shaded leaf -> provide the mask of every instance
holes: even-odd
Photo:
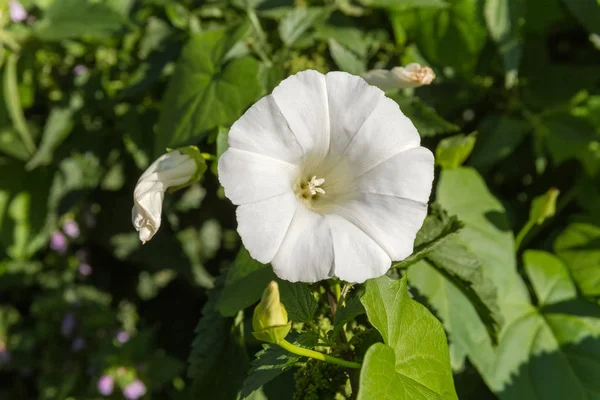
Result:
[[[241,28],[232,33],[224,30],[211,31],[193,36],[183,49],[163,100],[164,106],[161,111],[155,138],[155,154],[162,154],[167,147],[173,148],[194,144],[210,130],[220,125],[227,125],[235,121],[242,113],[262,92],[258,76],[259,63],[254,58],[247,56],[226,61],[227,54],[245,33],[246,29]]]
[[[263,344],[263,349],[256,354],[256,358],[252,361],[250,370],[241,390],[241,394],[242,398],[246,398],[261,387],[275,378],[284,372],[292,368],[302,357],[288,352],[277,345],[267,344]],[[318,337],[315,333],[308,332],[298,336],[292,333],[285,339],[298,346],[311,349],[317,345]]]
[[[447,3],[449,7],[439,8],[421,8],[407,10],[399,15],[401,21],[409,35],[409,39],[414,39],[420,51],[427,60],[439,68],[451,68],[459,74],[467,74],[474,70],[480,53],[486,42],[486,31],[484,22],[481,17],[478,5],[478,0],[456,0]]]
[[[16,131],[19,135],[20,139],[30,155],[34,153],[36,148],[31,138],[31,133],[25,119],[20,96],[19,91],[17,71],[18,55],[13,53],[8,56],[4,69],[3,80],[3,92],[6,109]]]
[[[600,362],[600,308],[596,305],[576,298],[576,292],[564,265],[551,254],[539,251],[529,251],[524,254],[525,268],[539,299],[543,299],[544,307],[538,308],[524,304],[520,308],[520,316],[509,323],[504,330],[497,352],[497,358],[494,382],[491,386],[499,392],[499,397],[503,399],[525,399],[534,397],[544,399],[584,399],[595,398],[600,380],[600,370],[596,367]]]
[[[312,320],[317,309],[318,304],[313,295],[308,285],[304,283],[298,282],[293,283],[285,280],[277,279],[280,291],[281,301],[285,306],[290,320],[296,322],[307,322]]]
[[[362,4],[372,7],[378,7],[392,9],[417,8],[444,8],[448,6],[448,2],[441,0],[360,0]]]
[[[478,130],[479,133],[477,142],[469,163],[478,168],[486,168],[511,155],[516,148],[525,138],[531,127],[527,122],[520,118],[510,116],[492,115],[484,119]]]
[[[237,394],[242,384],[248,365],[248,361],[243,340],[243,326],[239,318],[235,321],[231,318],[224,317],[216,310],[215,305],[222,287],[224,277],[220,275],[215,283],[215,287],[209,291],[209,298],[202,311],[202,316],[195,330],[195,337],[189,359],[188,376],[193,380],[192,389],[196,396],[206,396],[210,398],[219,398],[225,400],[237,398]]]
[[[501,54],[504,60],[504,67],[506,74],[506,87],[510,89],[516,82],[522,52],[521,35],[521,28],[525,19],[525,4],[523,0],[486,0],[484,6],[484,14],[489,33],[498,46]]]
[[[574,222],[569,225],[556,239],[554,243],[554,250],[566,263],[575,281],[581,290],[585,295],[594,296],[600,295],[600,226],[591,223],[579,222]]]
[[[329,13],[327,9],[320,7],[297,7],[290,10],[282,19],[279,26],[279,32],[281,39],[285,45],[290,46],[297,40],[312,26],[318,21],[323,21],[328,17]]]
[[[216,302],[216,309],[225,316],[234,316],[240,311],[258,301],[268,283],[275,278],[272,268],[268,265],[262,264],[252,258],[246,249],[242,247],[229,269],[227,275],[223,288]]]
[[[464,244],[482,263],[491,280],[498,289],[499,301],[502,310],[504,303],[529,302],[527,290],[516,271],[516,262],[514,250],[514,237],[509,225],[503,205],[490,192],[481,176],[471,168],[460,167],[455,169],[442,171],[437,191],[438,202],[450,213],[456,215],[466,226],[458,233]]]
[[[29,162],[27,163],[26,168],[30,170],[42,166],[51,164],[54,150],[63,142],[70,133],[73,127],[73,109],[68,108],[53,108],[50,113],[46,122],[42,136],[41,142],[37,151]]]
[[[459,130],[459,127],[445,120],[430,107],[425,104],[417,97],[406,97],[400,94],[396,94],[391,96],[399,105],[401,110],[414,124],[422,137],[434,136],[440,134],[455,132]]]
[[[333,322],[334,327],[331,336],[335,338],[338,332],[342,329],[345,324],[355,319],[358,315],[362,315],[366,312],[364,307],[358,297],[351,297],[345,301],[345,305],[336,310]]]
[[[482,266],[478,259],[463,246],[458,239],[450,239],[427,255],[427,261],[444,276],[458,287],[474,306],[480,319],[484,324],[493,343],[497,343],[497,335],[503,318],[498,305],[496,288],[490,279],[484,275]]]
[[[114,33],[122,27],[124,22],[123,16],[106,4],[89,0],[62,0],[53,2],[51,6],[45,11],[42,19],[34,25],[34,30],[36,34],[41,40],[50,41],[83,37],[102,38],[106,37]]]
[[[562,0],[569,10],[590,33],[600,34],[600,4],[595,0]]]
[[[334,39],[329,39],[328,42],[330,53],[334,61],[341,71],[344,71],[355,75],[359,75],[365,71],[365,63],[358,58],[358,56]]]

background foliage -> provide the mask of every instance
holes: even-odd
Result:
[[[454,398],[449,373],[425,379],[432,364],[409,365],[411,358],[447,354],[441,325],[417,301],[426,306],[440,320],[447,335],[455,384],[460,399],[600,399],[600,2],[588,0],[23,0],[25,18],[16,18],[7,1],[0,5],[2,86],[0,108],[0,397],[10,399],[101,399],[96,383],[103,374],[116,377],[113,399],[135,378],[147,386],[146,398],[209,399],[280,399],[349,397],[345,372],[259,344],[250,333],[251,307],[273,275],[269,267],[257,263],[239,246],[233,206],[225,199],[216,179],[216,161],[200,183],[166,198],[163,226],[152,242],[142,247],[130,222],[133,186],[144,168],[167,147],[195,144],[216,159],[226,148],[227,128],[252,104],[289,75],[304,69],[343,70],[354,74],[416,62],[431,66],[438,76],[431,86],[389,94],[420,130],[424,145],[436,152],[438,163],[431,212],[417,240],[414,256],[392,269],[406,278],[393,281],[386,276],[352,292],[345,305],[332,316],[326,308],[327,288],[280,282],[283,301],[300,334],[292,340],[308,348],[317,346],[316,332],[348,333],[356,356],[364,360],[363,374],[348,378],[365,389],[358,398],[416,398],[406,382],[422,381],[429,385],[425,399]],[[383,312],[411,339],[424,327],[435,336],[417,352],[378,322]],[[401,303],[381,307],[378,301],[402,292]],[[369,396],[381,387],[382,377],[396,390]],[[398,311],[428,325],[411,327]],[[555,211],[548,199],[555,193],[560,192]]]

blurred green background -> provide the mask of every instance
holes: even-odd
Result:
[[[556,216],[533,228],[523,245],[556,252],[567,264],[581,294],[597,302],[600,291],[600,6],[597,0],[119,0],[26,0],[0,2],[0,59],[2,82],[0,109],[0,399],[103,399],[102,376],[115,377],[111,398],[123,398],[122,389],[137,380],[145,385],[145,398],[210,398],[193,395],[187,365],[195,328],[216,276],[233,260],[239,248],[234,209],[219,187],[215,161],[201,182],[165,198],[161,231],[143,247],[131,223],[132,192],[139,175],[166,147],[193,144],[216,157],[225,149],[227,129],[248,107],[290,74],[306,69],[347,71],[354,74],[416,62],[433,67],[437,77],[431,86],[389,93],[420,130],[425,147],[452,148],[450,161],[440,156],[442,169],[451,169],[463,163],[476,168],[506,208],[511,230],[518,232],[528,219],[531,200],[553,187],[560,190]],[[460,399],[496,399],[465,356],[455,366]],[[293,383],[287,373],[276,388],[265,390],[261,398],[291,399]],[[464,139],[456,134],[474,134],[475,148],[464,150]],[[600,369],[598,344],[589,351],[598,357],[585,368]],[[475,196],[467,188],[457,188],[457,196]],[[252,342],[247,353],[253,355],[261,346]],[[224,371],[235,368],[224,360]],[[597,390],[589,398],[600,398]]]

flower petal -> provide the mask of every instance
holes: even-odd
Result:
[[[377,87],[384,91],[387,91],[396,88],[396,83],[393,76],[392,72],[388,70],[380,69],[374,69],[361,74],[362,78],[366,80],[369,84]]]
[[[221,157],[218,164],[219,180],[225,191],[225,195],[236,205],[247,204],[263,200],[292,191],[292,183],[298,174],[297,167],[289,163],[262,155],[230,147]]]
[[[359,77],[343,72],[331,72],[326,75],[326,79],[331,130],[331,152],[338,154],[343,154],[351,141],[373,111],[384,94],[381,90],[369,84]]]
[[[416,233],[421,227],[427,213],[427,204],[408,199],[386,195],[367,193],[360,193],[357,198],[337,207],[334,213],[341,216],[354,224],[368,235],[385,250],[392,260],[402,260],[412,254]]]
[[[156,233],[160,227],[161,223],[162,204],[164,197],[164,191],[160,190],[146,190],[143,195],[134,199],[134,205],[132,209],[132,222],[135,228],[139,233],[139,238],[142,243],[149,241]],[[138,187],[143,186],[149,187],[152,184],[148,182],[143,182],[142,184],[138,184]]]
[[[395,196],[426,203],[429,199],[431,191],[434,174],[434,157],[429,149],[422,147],[416,147],[397,154],[364,174],[359,179],[358,192],[371,193]]]
[[[283,279],[294,282],[315,282],[333,277],[333,244],[328,221],[326,216],[314,213],[300,205],[296,212],[281,246],[271,263],[276,275]]]
[[[307,70],[296,74],[284,80],[273,91],[272,95],[292,131],[296,137],[305,154],[309,153],[313,154],[319,159],[326,154],[329,148],[330,136],[330,127],[326,84],[324,75],[314,70]]]
[[[296,210],[299,205],[293,193],[290,192],[258,202],[239,206],[236,212],[238,224],[238,231],[246,248],[252,257],[262,263],[270,263],[280,248],[293,217]]]
[[[373,111],[355,135],[345,152],[353,167],[354,173],[358,176],[375,167],[396,154],[400,152],[420,145],[420,137],[413,123],[401,112],[397,103],[386,97],[381,97]],[[337,120],[332,123],[342,123]]]
[[[343,218],[336,215],[328,215],[333,243],[334,255],[334,275],[343,280],[349,282],[361,283],[368,279],[378,277],[386,273],[391,264],[391,260],[387,253],[370,237],[359,228]]]
[[[239,119],[231,127],[228,138],[229,146],[235,148],[264,155],[292,163],[296,163],[303,157],[303,150],[276,103],[272,94],[264,97],[256,103]]]

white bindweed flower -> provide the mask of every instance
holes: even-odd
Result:
[[[425,85],[429,85],[435,77],[435,73],[429,67],[421,65],[417,63],[411,63],[403,67],[395,67],[390,70],[379,69],[368,71],[361,75],[369,84],[376,86],[385,91],[393,89],[413,88]]]
[[[420,137],[412,122],[401,112],[397,104],[377,88],[367,84],[362,78],[341,72],[321,73],[309,70],[287,78],[273,92],[256,103],[232,126],[229,135],[229,148],[219,159],[219,178],[228,198],[237,206],[238,231],[251,256],[262,263],[271,263],[277,276],[290,281],[314,282],[336,276],[346,281],[359,282],[383,275],[390,267],[391,260],[402,260],[412,253],[415,236],[425,217],[433,179],[433,155],[429,150],[420,146]]]
[[[135,228],[139,233],[139,237],[142,243],[149,241],[159,229],[161,222],[162,205],[165,191],[170,188],[175,188],[192,183],[199,177],[198,173],[204,172],[205,166],[203,162],[199,164],[198,157],[193,157],[198,151],[191,147],[169,152],[160,157],[150,165],[139,179],[134,191],[134,205],[132,211],[132,221]]]

